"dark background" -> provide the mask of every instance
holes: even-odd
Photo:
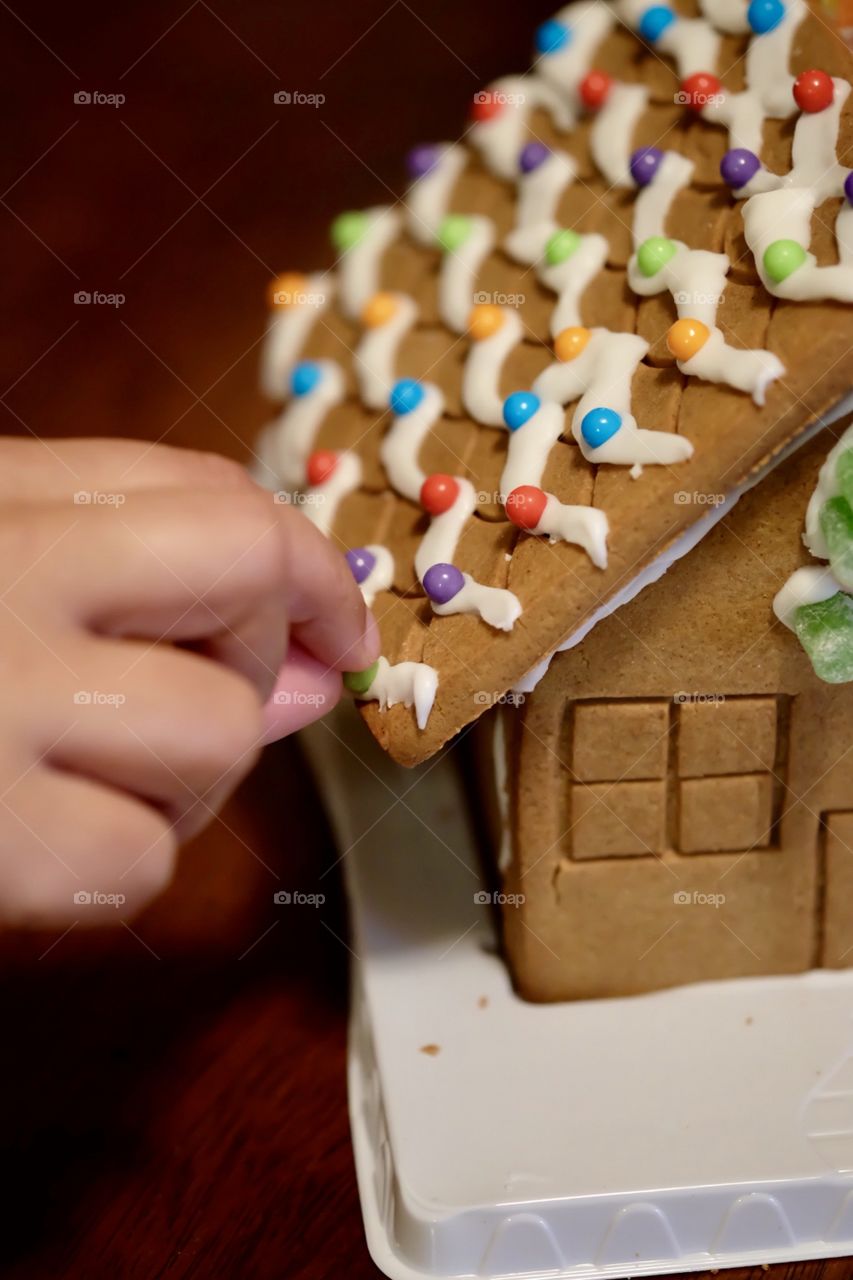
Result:
[[[533,25],[552,11],[554,0],[358,0],[195,0],[190,4],[0,2],[4,152],[0,162],[0,257],[6,301],[0,357],[2,432],[41,435],[124,435],[225,452],[241,459],[267,413],[255,389],[266,283],[275,272],[326,264],[329,220],[339,209],[379,202],[403,187],[403,154],[416,142],[459,137],[472,93],[496,74],[525,68]],[[127,928],[1,937],[0,1155],[6,1171],[0,1273],[11,1280],[122,1277],[376,1277],[363,1242],[345,1110],[346,926],[339,891],[322,912],[275,913],[272,891],[294,885],[309,893],[336,856],[298,750],[285,742],[270,750],[218,822],[182,855],[175,885]],[[802,1278],[848,1276],[844,1261],[777,1270]],[[326,95],[322,107],[274,104],[279,89]],[[121,306],[76,305],[77,291],[125,295]],[[80,92],[126,95],[121,106],[74,103]]]

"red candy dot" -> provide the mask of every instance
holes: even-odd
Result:
[[[503,109],[503,104],[499,99],[497,95],[489,91],[485,90],[479,92],[475,95],[471,110],[471,118],[478,123],[487,122],[500,114]]]
[[[449,510],[453,505],[459,493],[459,486],[453,477],[442,474],[433,474],[424,480],[420,493],[421,504],[430,516],[438,516]]]
[[[512,523],[521,528],[530,531],[536,529],[542,517],[547,501],[547,495],[540,489],[534,486],[524,485],[513,489],[506,499],[505,506],[506,513]]]
[[[809,113],[817,113],[827,108],[832,104],[834,96],[834,87],[832,79],[825,71],[817,69],[810,69],[798,74],[793,86],[793,95],[796,102],[802,111]]]
[[[711,73],[705,72],[698,72],[686,78],[682,83],[679,100],[694,110],[700,112],[714,99],[720,96],[723,92],[722,85],[719,79]]]
[[[310,455],[307,464],[307,476],[310,486],[315,487],[321,485],[330,478],[337,466],[337,454],[330,450],[317,450]]]
[[[601,70],[593,69],[584,77],[579,86],[579,95],[585,107],[590,110],[596,110],[605,104],[612,87],[613,81],[611,76]]]

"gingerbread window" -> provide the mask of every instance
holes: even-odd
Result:
[[[773,697],[738,697],[703,700],[699,698],[682,703],[678,710],[678,772],[683,779],[720,775],[753,773],[772,770],[777,756],[777,703]]]
[[[773,787],[770,774],[747,774],[722,777],[687,779],[680,782],[679,829],[679,849],[684,853],[736,851],[767,847],[770,841],[772,826]]]
[[[666,803],[666,783],[661,780],[612,783],[578,784],[571,787],[571,842],[572,856],[579,860],[592,858],[653,855],[665,849]]]
[[[666,775],[668,748],[669,706],[667,702],[613,702],[580,702],[575,705],[572,759],[572,771],[578,780],[588,782],[662,778]]]

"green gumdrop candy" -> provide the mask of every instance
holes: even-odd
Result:
[[[794,612],[794,630],[810,659],[817,676],[828,683],[837,684],[853,681],[853,598],[844,592],[839,592],[823,602],[799,606]]]
[[[343,682],[346,689],[356,695],[362,695],[367,693],[375,678],[378,670],[378,660],[369,667],[359,672],[348,672],[343,674]]]
[[[853,510],[845,497],[837,496],[827,501],[821,510],[819,519],[821,529],[828,548],[830,563],[834,574],[840,584],[848,590],[853,590]]]
[[[842,495],[853,508],[853,447],[843,452],[838,458],[836,464],[836,478]]]

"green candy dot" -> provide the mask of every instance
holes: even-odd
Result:
[[[378,660],[369,667],[359,672],[348,672],[343,674],[343,682],[346,689],[353,694],[362,695],[368,692],[377,674],[379,665]]]
[[[827,501],[822,508],[819,518],[820,527],[827,545],[831,567],[838,582],[848,590],[853,590],[853,510],[845,497],[837,496]]]
[[[794,630],[810,659],[817,676],[828,683],[837,684],[853,681],[853,597],[844,592],[840,592],[820,603],[799,606],[794,613]]]
[[[640,246],[637,253],[637,264],[641,273],[647,277],[653,276],[669,262],[675,254],[677,246],[673,240],[664,237],[654,236],[644,241]]]
[[[341,252],[345,252],[356,245],[363,236],[367,228],[368,220],[367,214],[361,211],[350,211],[340,214],[333,222],[331,228],[331,237],[333,245]]]
[[[807,256],[806,251],[798,242],[791,240],[779,240],[770,244],[763,255],[763,263],[766,273],[774,283],[781,283],[796,270],[806,262]]]
[[[839,456],[836,463],[836,477],[841,493],[853,509],[853,449],[847,449]]]
[[[441,247],[447,252],[452,252],[461,247],[471,234],[472,226],[470,218],[460,214],[450,214],[443,219],[439,229],[438,240]]]
[[[575,253],[581,244],[581,236],[576,232],[570,229],[561,229],[554,233],[547,242],[545,252],[545,257],[548,264],[552,266],[560,265]]]

